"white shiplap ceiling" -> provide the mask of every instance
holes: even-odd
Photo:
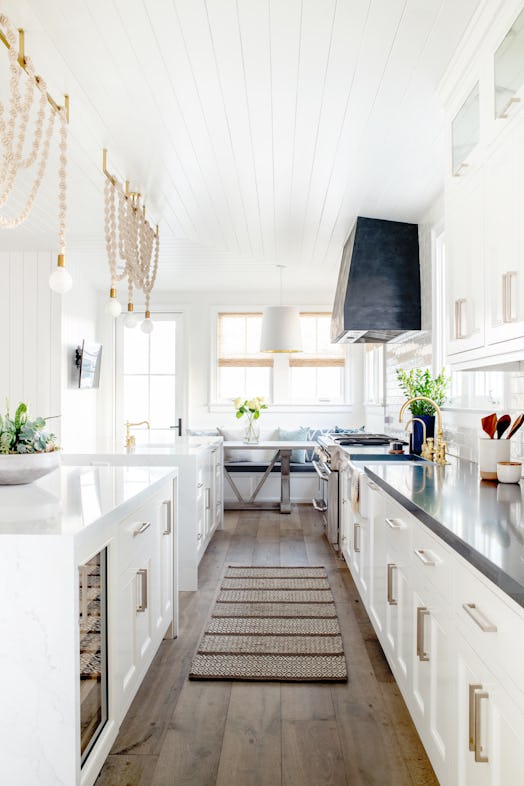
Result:
[[[26,30],[26,50],[58,99],[63,91],[71,95],[68,209],[68,248],[90,254],[95,281],[107,283],[104,254],[101,149],[108,147],[110,169],[145,195],[149,217],[160,224],[162,253],[159,286],[166,289],[245,288],[259,282],[264,272],[277,283],[274,265],[285,264],[288,284],[324,288],[335,283],[342,246],[356,214],[417,222],[441,189],[444,164],[444,131],[435,88],[480,0],[4,0],[3,9],[14,24]],[[1,248],[54,247],[56,234],[56,174],[51,169],[28,225],[0,236]],[[7,57],[0,65],[0,82],[7,82]]]

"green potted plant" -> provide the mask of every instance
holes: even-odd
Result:
[[[432,400],[440,407],[444,404],[450,380],[446,375],[443,369],[437,376],[433,377],[429,369],[414,368],[407,371],[402,368],[397,368],[396,373],[399,386],[407,399],[423,396]],[[427,437],[434,437],[435,415],[435,409],[429,402],[417,400],[411,403],[409,407],[412,416],[421,420],[425,423]],[[423,440],[423,430],[419,421],[415,420],[413,424],[413,452],[420,453]]]
[[[59,462],[59,449],[56,443],[56,436],[45,431],[46,420],[38,416],[35,420],[29,420],[27,412],[27,404],[20,402],[13,417],[11,417],[7,402],[5,415],[0,415],[0,485],[13,485],[29,483],[46,474],[56,468]]]

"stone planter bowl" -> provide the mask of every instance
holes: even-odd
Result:
[[[0,485],[21,485],[28,484],[51,472],[59,466],[60,462],[60,455],[59,451],[51,451],[53,452],[28,454],[4,454],[0,455]]]

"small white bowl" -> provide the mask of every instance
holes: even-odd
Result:
[[[520,481],[522,474],[522,462],[518,461],[506,461],[497,463],[497,478],[500,483],[517,483]]]

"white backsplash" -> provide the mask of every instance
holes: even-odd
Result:
[[[493,402],[487,401],[482,406],[470,399],[462,397],[460,408],[452,406],[443,410],[443,421],[445,437],[448,444],[448,452],[468,460],[478,462],[478,437],[482,432],[480,420],[483,416],[495,411],[499,416],[507,411],[513,419],[524,410],[524,372],[507,372],[502,375],[504,392],[500,397],[494,398]],[[405,398],[397,385],[396,368],[402,367],[408,370],[415,367],[431,367],[432,355],[431,336],[430,332],[424,332],[414,339],[410,339],[403,343],[386,345],[386,396],[385,421],[387,434],[402,435],[402,428],[398,422],[398,412]],[[494,372],[486,377],[477,377],[481,372],[452,372],[452,378],[455,374],[469,377],[471,381],[470,387],[473,391],[481,385],[490,390],[490,377],[493,377],[493,388],[500,388],[501,372]],[[511,454],[513,459],[524,458],[524,427],[511,439]]]

